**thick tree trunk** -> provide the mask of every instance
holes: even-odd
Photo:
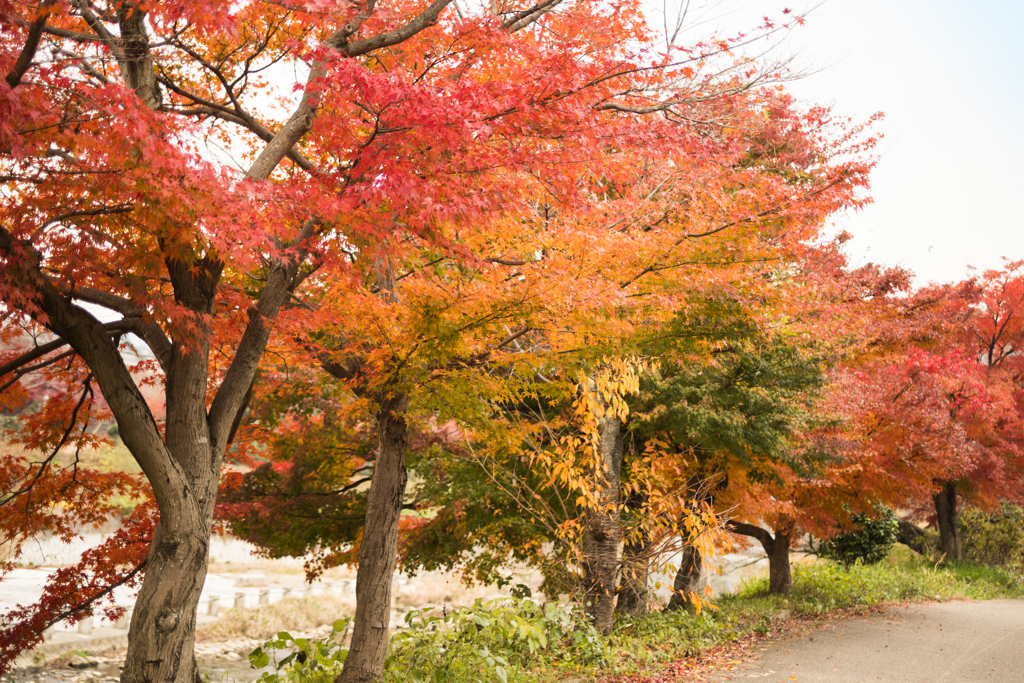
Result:
[[[403,394],[382,400],[378,420],[378,448],[373,477],[367,499],[366,519],[359,554],[356,590],[356,612],[350,649],[341,674],[336,683],[370,683],[381,679],[387,646],[392,602],[391,586],[397,558],[398,525],[404,499],[407,477],[405,463],[407,440],[406,414],[409,399]]]
[[[596,504],[586,510],[585,521],[583,566],[584,572],[585,607],[599,633],[609,635],[613,627],[615,597],[619,570],[620,513],[619,506],[623,444],[621,432],[621,420],[613,415],[599,419],[599,439],[592,479],[597,494]],[[589,383],[588,390],[596,392],[595,384]]]
[[[671,611],[681,609],[692,603],[689,598],[690,593],[699,593],[702,588],[702,579],[703,559],[699,549],[691,543],[685,543],[683,549],[679,568],[676,574],[673,585],[673,593],[666,608]]]
[[[170,537],[158,523],[147,562],[146,575],[134,609],[129,632],[129,647],[121,676],[122,683],[160,682],[201,683],[194,654],[194,643],[197,609],[207,570],[212,514],[189,521],[178,534]]]
[[[166,449],[183,483],[179,491],[165,491],[158,499],[160,515],[148,555],[146,573],[130,625],[128,650],[121,676],[122,683],[199,683],[199,677],[194,654],[194,638],[198,603],[207,572],[209,544],[221,466],[226,448],[226,428],[211,429],[206,403],[209,354],[208,328],[202,329],[186,350],[183,344],[169,350],[166,369]],[[206,316],[212,313],[219,267],[213,266],[195,271],[183,262],[168,261],[168,268],[178,301],[192,311]],[[153,482],[155,490],[165,482]]]
[[[648,610],[648,598],[649,560],[647,556],[648,536],[645,530],[641,528],[628,535],[624,544],[622,556],[621,582],[615,609],[617,613],[633,617],[644,616]],[[639,511],[642,507],[646,497],[634,493],[627,498],[626,507],[631,510]]]
[[[768,557],[769,563],[769,593],[786,594],[792,590],[792,577],[789,554],[794,526],[789,520],[782,520],[778,523],[774,538],[768,530],[744,522],[730,521],[726,524],[727,530],[757,539],[762,545]]]
[[[791,527],[781,530],[777,530],[773,541],[770,547],[765,547],[769,561],[769,592],[776,594],[786,594],[792,590],[792,579],[790,559]]]
[[[935,506],[940,537],[940,553],[944,555],[947,560],[962,560],[962,550],[957,523],[958,510],[957,505],[957,496],[956,483],[949,481],[940,481],[942,488],[933,497]]]

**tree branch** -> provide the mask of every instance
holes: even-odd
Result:
[[[725,529],[733,533],[755,538],[760,541],[765,550],[770,553],[776,541],[768,531],[760,527],[746,523],[733,520],[729,520],[725,525]]]
[[[30,66],[40,41],[43,30],[48,19],[55,0],[42,0],[37,11],[37,17],[30,25],[24,46],[11,70],[6,77],[6,83],[12,90],[20,84],[22,78]]]
[[[67,345],[67,341],[62,339],[57,339],[50,342],[37,346],[11,361],[0,366],[0,378],[11,372],[15,371],[33,361],[44,356],[49,353]]]
[[[213,117],[245,128],[267,143],[273,140],[274,134],[260,122],[248,116],[241,115],[235,111],[209,103],[182,109],[171,109],[185,115]],[[318,170],[314,164],[298,150],[293,147],[286,152],[286,157],[305,171],[316,174]],[[181,89],[165,78],[160,78],[160,82],[176,93],[198,102],[203,101]]]
[[[67,341],[63,339],[56,339],[33,348],[20,356],[0,366],[0,377],[19,370],[29,363],[67,345]],[[109,332],[116,332],[133,331],[133,321],[125,320],[120,320],[108,323],[103,326]],[[34,366],[18,373],[19,377],[23,375],[51,364],[58,359],[51,359],[45,363]],[[0,393],[10,385],[5,383],[0,389]],[[56,358],[63,358],[74,353],[72,350],[71,354],[62,354]]]
[[[501,23],[510,33],[514,33],[527,27],[534,23],[561,4],[562,0],[543,0],[530,8],[514,14]]]
[[[132,332],[138,336],[149,346],[166,374],[169,368],[172,350],[172,345],[158,324],[151,320],[146,321],[146,311],[128,299],[106,292],[86,287],[74,289],[72,296],[77,299],[102,306],[123,315],[125,320],[117,322],[125,324],[119,328]]]
[[[436,23],[441,13],[454,0],[435,0],[419,15],[396,30],[374,36],[348,44],[343,50],[351,57],[360,56],[372,51],[401,43]]]
[[[115,58],[122,67],[126,59],[125,53],[121,49],[119,41],[113,36],[109,32],[100,20],[89,8],[88,0],[78,0],[75,4],[77,5],[82,17],[101,41],[108,46]]]
[[[153,491],[162,512],[161,521],[170,533],[175,533],[182,519],[175,512],[181,508],[177,503],[189,486],[180,465],[170,456],[150,409],[130,373],[106,327],[87,311],[66,299],[38,268],[43,257],[28,241],[16,239],[6,228],[0,226],[0,255],[5,261],[4,277],[19,290],[32,293],[39,310],[35,318],[68,343],[83,359],[91,370],[118,424],[121,436],[153,487]]]
[[[290,287],[307,253],[306,243],[320,224],[319,219],[313,218],[304,223],[294,243],[295,253],[271,264],[263,290],[257,303],[249,312],[250,319],[239,343],[233,360],[210,406],[208,417],[211,439],[216,448],[225,448],[236,417],[245,406],[246,397],[253,382],[257,366],[269,339],[273,323],[290,296]]]

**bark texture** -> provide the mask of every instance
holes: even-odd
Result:
[[[933,497],[935,506],[940,539],[939,551],[948,560],[962,560],[962,548],[957,523],[958,512],[956,483],[949,481],[940,481],[941,488]]]
[[[792,577],[789,554],[794,528],[791,521],[783,519],[778,522],[774,538],[768,530],[757,526],[741,522],[733,521],[728,522],[726,527],[729,531],[757,539],[765,550],[769,560],[769,592],[777,594],[786,594],[792,590]]]
[[[147,563],[147,573],[134,610],[129,633],[129,646],[121,676],[121,682],[160,681],[191,682],[200,680],[194,654],[194,638],[197,607],[207,570],[209,541],[221,467],[226,444],[214,444],[206,410],[206,401],[209,354],[208,327],[202,327],[198,336],[187,346],[178,345],[171,351],[166,369],[166,448],[187,483],[180,491],[165,492],[160,503],[161,517],[154,534]],[[168,261],[167,266],[179,303],[203,317],[212,314],[220,267],[207,262],[200,270],[178,261]]]
[[[702,589],[702,578],[703,558],[698,548],[689,542],[683,546],[680,564],[673,583],[673,593],[666,609],[673,611],[686,607],[691,602],[688,598],[689,593],[699,593]]]
[[[599,419],[599,440],[594,467],[591,473],[596,493],[596,505],[587,508],[585,521],[583,566],[586,609],[598,631],[604,635],[610,634],[613,626],[615,596],[619,570],[620,513],[619,506],[623,445],[620,419],[614,415]],[[591,383],[587,389],[596,392],[596,387]]]
[[[146,12],[140,4],[125,2],[118,8],[118,17],[120,32],[119,46],[121,55],[120,66],[125,85],[136,92],[141,101],[149,108],[156,110],[161,109],[162,99],[158,84],[145,23]]]
[[[789,552],[790,552],[792,528],[777,530],[770,548],[766,547],[769,560],[769,593],[786,594],[792,590],[792,578]]]
[[[647,554],[649,538],[645,530],[641,529],[638,534],[628,534],[623,547],[621,562],[621,580],[615,610],[619,614],[636,617],[645,615],[648,611],[648,587],[650,568]],[[647,497],[635,493],[627,497],[626,504],[627,510],[640,511]]]
[[[367,499],[366,520],[359,555],[356,589],[357,604],[350,649],[341,674],[336,683],[368,683],[379,680],[382,675],[387,646],[392,602],[392,580],[397,558],[398,525],[405,493],[407,479],[405,457],[408,437],[406,419],[409,399],[403,394],[383,399],[378,416],[378,448],[373,477]]]
[[[199,673],[194,654],[194,642],[197,608],[207,569],[210,522],[197,519],[192,533],[179,533],[170,538],[159,525],[156,530],[147,564],[146,576],[134,610],[129,633],[130,648],[121,675],[122,683],[142,681],[172,681],[186,683],[200,683]]]

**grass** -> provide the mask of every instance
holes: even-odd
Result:
[[[242,638],[263,641],[271,639],[280,631],[287,631],[296,634],[309,634],[322,627],[333,624],[337,618],[354,615],[355,596],[316,595],[299,597],[288,597],[274,604],[242,609],[232,608],[225,611],[217,621],[199,629],[197,633],[197,641],[204,642],[232,640]]]
[[[964,599],[1023,598],[1024,588],[1020,575],[1002,570],[968,563],[933,563],[898,545],[891,556],[874,566],[855,566],[849,569],[828,561],[793,565],[794,584],[792,592],[784,596],[768,594],[768,578],[746,583],[738,593],[718,599],[714,609],[697,614],[692,611],[658,612],[636,620],[620,620],[609,641],[607,659],[598,666],[581,667],[569,656],[555,665],[520,680],[537,682],[615,680],[627,675],[652,676],[669,668],[672,663],[707,653],[712,648],[756,635],[765,635],[839,611],[871,608],[883,604]]]
[[[503,602],[492,607],[494,613],[481,614],[477,631],[460,631],[475,644],[470,648],[481,656],[452,660],[444,667],[426,667],[433,672],[428,678],[415,678],[434,683],[465,683],[469,681],[520,683],[613,683],[687,680],[687,674],[735,657],[735,652],[753,639],[812,625],[815,619],[891,604],[934,600],[1012,598],[1024,598],[1024,584],[1018,574],[967,563],[933,563],[900,546],[880,565],[845,568],[828,560],[794,565],[794,588],[785,596],[768,594],[767,578],[747,583],[737,594],[720,599],[714,608],[701,611],[656,612],[639,619],[621,619],[606,642],[581,630],[551,630],[558,618],[545,627],[542,622],[532,622],[557,640],[537,650],[526,651],[515,634],[525,627],[513,627],[504,638],[493,638],[504,613],[515,612],[515,607]],[[425,630],[411,636],[400,662],[401,678],[396,680],[408,681],[413,668],[404,661],[443,656],[452,645],[442,631]],[[263,633],[282,628],[283,622],[265,626]],[[499,676],[496,657],[507,662]],[[295,680],[317,681],[300,674]]]

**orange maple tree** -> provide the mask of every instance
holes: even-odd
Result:
[[[1021,435],[1019,429],[1019,391],[1014,350],[1018,333],[1015,320],[1020,299],[1018,276],[1012,263],[1004,271],[987,271],[982,277],[951,285],[930,285],[884,303],[875,309],[875,323],[861,335],[862,345],[834,374],[829,400],[835,414],[845,420],[837,442],[845,442],[844,486],[848,491],[934,518],[940,533],[940,550],[951,559],[962,558],[956,522],[960,499],[985,508],[1020,497]]]
[[[82,572],[104,565],[103,585],[53,581],[43,602],[20,610],[5,628],[2,663],[41,638],[42,627],[109,594],[109,585],[145,574],[133,615],[122,681],[191,681],[197,677],[192,644],[220,475],[268,344],[293,345],[344,377],[353,342],[324,344],[307,334],[346,310],[385,310],[408,254],[466,264],[506,261],[500,241],[464,244],[462,231],[500,235],[502,222],[536,212],[536,194],[547,191],[560,212],[595,193],[621,150],[652,146],[671,154],[700,156],[722,126],[703,127],[765,75],[741,63],[724,76],[708,71],[718,55],[731,60],[729,41],[656,49],[634,2],[497,2],[457,12],[451,0],[344,3],[77,2],[4,2],[0,54],[0,175],[6,200],[0,210],[0,294],[4,340],[30,335],[38,345],[3,355],[7,408],[23,403],[20,381],[31,372],[47,373],[66,394],[42,420],[25,424],[59,434],[37,445],[88,445],[92,437],[81,426],[92,413],[98,391],[144,475],[158,514],[142,515],[129,542],[118,535],[104,552],[83,558]],[[48,457],[4,468],[5,510],[33,501],[55,505],[66,527],[95,520],[69,512],[89,481],[78,469],[62,470]],[[386,639],[372,616],[387,602],[386,587],[360,577],[355,637],[342,680],[371,680],[379,675]],[[366,389],[381,428],[376,466],[402,484],[405,396],[399,387],[376,379]],[[361,565],[393,566],[396,515],[388,514],[386,477],[375,477],[367,501],[377,523],[365,527]],[[139,338],[163,387],[166,415],[158,420],[137,382],[121,344]],[[371,349],[371,359],[386,380],[394,355]],[[309,305],[305,294],[330,294],[342,307]],[[139,484],[108,477],[102,497]]]
[[[326,325],[310,334],[308,346],[325,351],[329,368],[359,393],[382,386],[409,401],[398,410],[418,432],[433,420],[458,419],[464,438],[494,444],[504,458],[531,428],[513,420],[490,433],[480,427],[497,408],[533,396],[567,405],[598,374],[607,372],[607,356],[658,351],[650,340],[673,334],[676,315],[742,292],[744,306],[765,308],[758,315],[765,325],[775,314],[764,304],[767,293],[778,289],[779,277],[809,250],[830,212],[858,204],[871,162],[863,157],[873,142],[862,127],[845,128],[821,108],[801,113],[784,93],[773,90],[732,95],[708,103],[728,125],[717,136],[676,137],[688,146],[660,160],[643,151],[618,151],[605,160],[597,191],[577,200],[570,211],[550,203],[554,193],[547,189],[521,214],[506,215],[499,232],[480,225],[460,227],[460,243],[484,256],[473,262],[451,263],[412,242],[389,249],[388,262],[365,283],[358,308],[328,289],[304,300],[319,312],[335,309]],[[554,532],[571,527],[583,538],[597,525],[610,546],[604,578],[584,577],[585,584],[604,586],[588,599],[603,629],[610,628],[618,555],[620,500],[617,467],[598,477],[578,434],[564,437],[578,447],[522,454],[577,493],[572,498],[596,503],[571,506],[588,519],[552,519]],[[287,524],[288,514],[310,514],[302,495],[286,503],[280,494],[297,482],[280,476],[277,490],[253,506],[236,528],[267,545],[302,553],[309,546],[284,542],[273,526]],[[375,482],[394,472],[389,525],[398,533],[405,491],[403,455],[409,443],[395,440],[393,464],[373,463]],[[340,493],[331,513],[351,514],[353,493],[348,477],[366,466],[362,457],[315,484]],[[309,434],[303,434],[279,456],[293,465],[325,467],[326,455],[309,456]],[[352,541],[352,529],[347,525],[304,535],[308,543],[339,545]],[[437,528],[454,520],[448,514],[410,530],[421,538],[437,537]],[[611,443],[622,430],[622,415],[600,417]],[[324,555],[324,562],[349,561],[358,549],[362,572],[364,547]],[[706,363],[718,340],[709,339],[687,362]],[[264,467],[249,492],[275,477]],[[570,431],[591,419],[584,410],[578,423],[559,419]],[[586,167],[573,186],[594,182]],[[539,189],[524,181],[523,193]],[[584,559],[577,563],[585,568],[597,565]],[[386,278],[387,267],[401,277]],[[225,514],[239,516],[234,505]]]

